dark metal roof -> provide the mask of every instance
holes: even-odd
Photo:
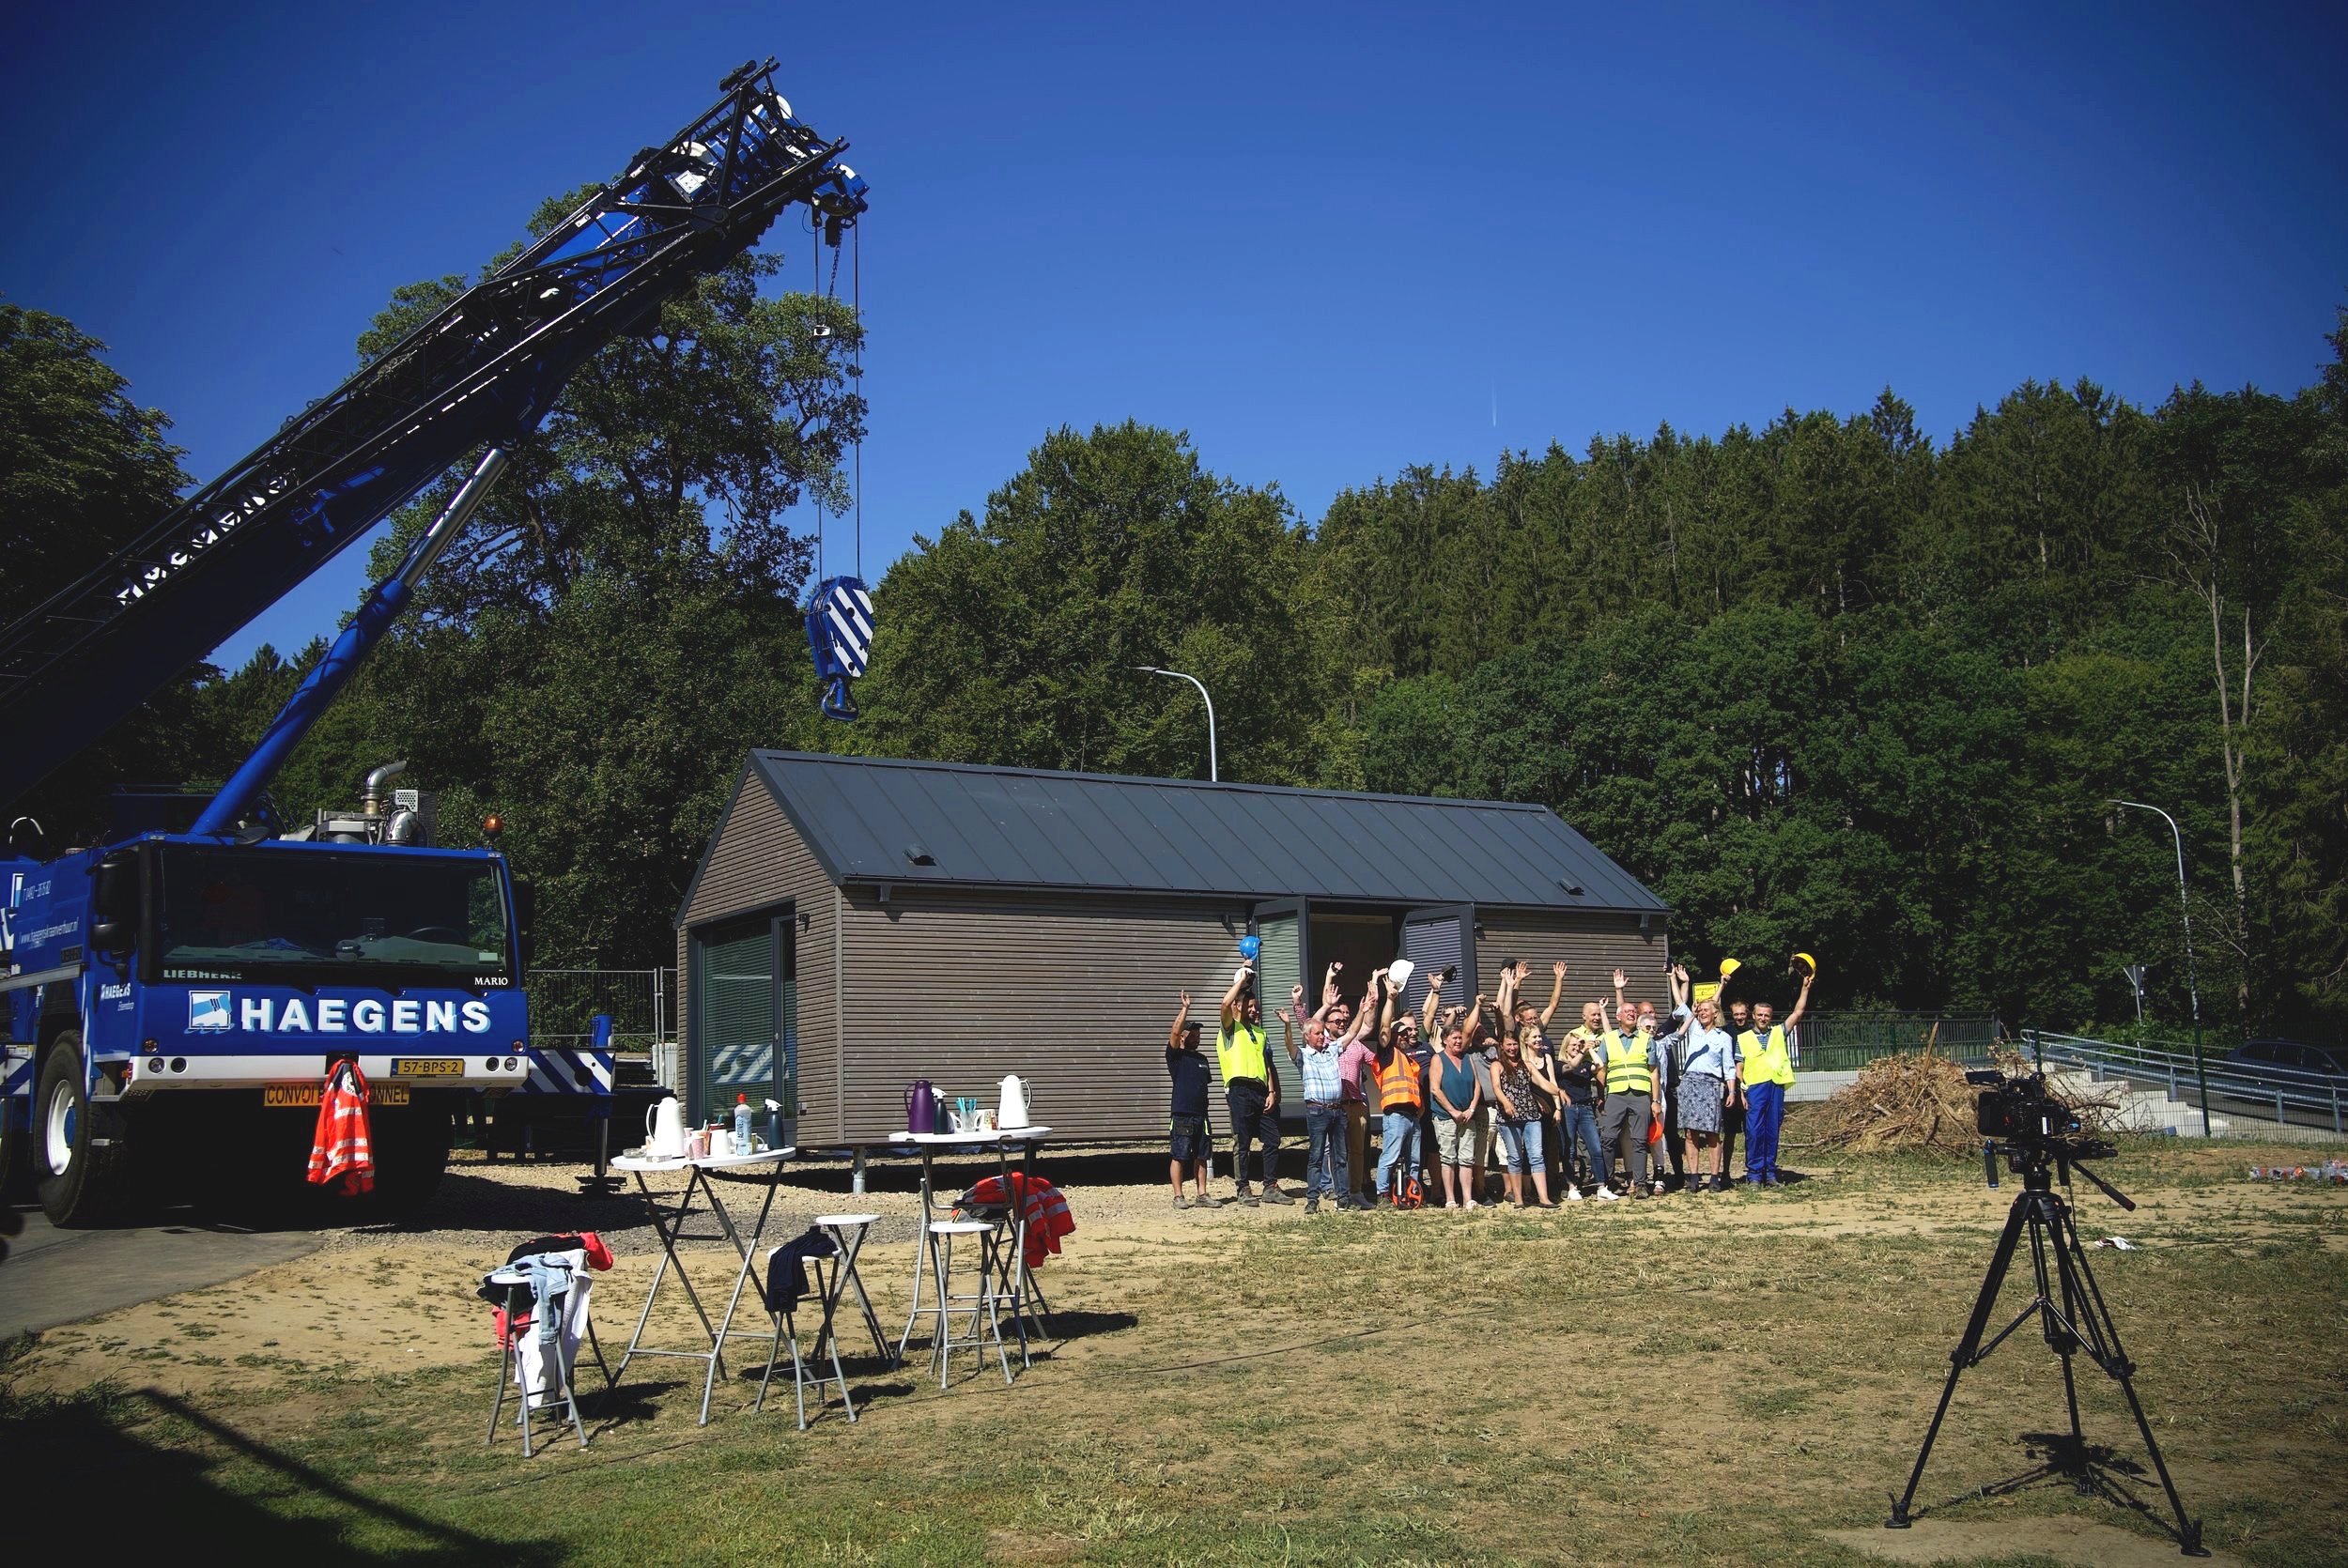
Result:
[[[1646,913],[1665,911],[1664,903],[1545,807],[758,750],[749,761],[834,883],[937,884],[1367,901]]]

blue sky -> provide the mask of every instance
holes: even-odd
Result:
[[[866,575],[1003,483],[1046,429],[1135,418],[1189,431],[1208,465],[1244,483],[1277,483],[1309,521],[1336,492],[1420,461],[1489,469],[1495,453],[1658,425],[1711,433],[1792,407],[1861,409],[1888,383],[1940,438],[2024,377],[2090,377],[2149,403],[2181,379],[2293,390],[2313,377],[2348,280],[2348,100],[2334,87],[2344,31],[2337,8],[1638,7],[629,7],[574,5],[70,6],[23,12],[0,69],[9,223],[0,238],[0,291],[104,338],[139,400],[171,413],[191,471],[207,479],[354,368],[354,337],[399,283],[473,268],[514,238],[541,196],[602,177],[706,106],[718,77],[748,56],[779,55],[783,91],[873,185],[862,252],[872,432],[864,454]],[[330,631],[365,588],[357,549],[223,647],[223,661]]]

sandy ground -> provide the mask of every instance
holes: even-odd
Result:
[[[709,1426],[698,1425],[699,1370],[674,1360],[638,1365],[595,1420],[594,1446],[555,1443],[517,1474],[515,1445],[481,1443],[497,1372],[477,1277],[530,1235],[591,1222],[612,1241],[619,1265],[596,1283],[596,1318],[615,1361],[660,1255],[638,1199],[580,1200],[575,1166],[464,1165],[416,1226],[344,1226],[303,1257],[49,1331],[6,1369],[19,1390],[68,1391],[111,1378],[161,1419],[93,1449],[131,1465],[187,1461],[201,1432],[232,1433],[238,1487],[282,1488],[284,1474],[334,1473],[352,1519],[394,1507],[478,1531],[479,1542],[537,1539],[541,1510],[585,1507],[661,1524],[620,1551],[580,1537],[571,1555],[633,1568],[713,1559],[665,1543],[744,1540],[746,1563],[780,1530],[811,1560],[1509,1560],[1734,1561],[1817,1557],[1851,1549],[1905,1562],[1995,1558],[2125,1564],[2155,1536],[2159,1508],[2116,1392],[2094,1377],[2081,1392],[2087,1428],[2146,1515],[2075,1499],[2058,1480],[1985,1495],[1974,1489],[2035,1468],[2062,1415],[2061,1387],[2031,1334],[1966,1376],[1907,1533],[1874,1529],[1922,1434],[2013,1186],[1990,1192],[1966,1162],[1819,1161],[1788,1190],[1520,1211],[1304,1216],[1301,1206],[1174,1213],[1156,1150],[1053,1151],[1039,1165],[1067,1191],[1079,1230],[1041,1275],[1059,1333],[1014,1385],[964,1359],[950,1388],[848,1355],[863,1420],[799,1434],[777,1408],[749,1420],[764,1335],[733,1347]],[[2250,1183],[2233,1153],[2175,1145],[2128,1154],[2134,1213],[2079,1191],[2085,1238],[2124,1237],[2141,1251],[2096,1253],[2181,1493],[2232,1550],[2258,1561],[2330,1561],[2348,1513],[2333,1456],[2348,1429],[2348,1376],[2336,1356],[2273,1351],[2335,1343],[2348,1191]],[[918,1195],[911,1165],[879,1167],[858,1199],[841,1166],[805,1165],[778,1186],[770,1241],[843,1208],[881,1216],[862,1270],[892,1336],[906,1312]],[[704,1296],[731,1289],[734,1253],[708,1240],[686,1249]],[[702,1330],[671,1293],[647,1343],[684,1350]],[[734,1179],[726,1195],[746,1222],[765,1187]],[[1342,1437],[1316,1442],[1305,1410],[1335,1416]],[[1507,1507],[1528,1483],[1543,1487],[1541,1510]],[[1751,1485],[1753,1454],[1769,1454],[1770,1487]],[[940,1170],[945,1190],[981,1174],[974,1164]]]
[[[2057,1517],[1991,1522],[1922,1519],[1904,1532],[1877,1529],[1822,1532],[1826,1538],[1869,1555],[1903,1564],[1925,1564],[2000,1558],[2024,1552],[2087,1568],[2169,1568],[2182,1560],[2176,1547],[2168,1540],[2155,1540],[2111,1526],[2079,1519]],[[2220,1568],[2238,1568],[2241,1560],[2221,1551],[2195,1560]]]
[[[265,1387],[305,1376],[483,1365],[489,1343],[487,1310],[472,1291],[515,1243],[552,1229],[597,1229],[615,1253],[615,1268],[595,1280],[595,1320],[616,1359],[661,1255],[639,1195],[587,1200],[577,1192],[577,1164],[486,1164],[465,1156],[438,1198],[416,1226],[356,1226],[324,1233],[317,1252],[217,1284],[175,1294],[47,1331],[19,1372],[31,1387],[64,1391],[111,1376],[177,1393]],[[1638,1220],[1693,1248],[1729,1231],[1832,1238],[1978,1232],[1985,1253],[2012,1195],[1958,1180],[1894,1191],[1843,1185],[1839,1168],[1820,1165],[1784,1194],[1673,1195],[1644,1204],[1587,1202],[1523,1215],[1505,1209],[1371,1217],[1322,1212],[1314,1225],[1441,1227],[1468,1236],[1501,1224],[1552,1228],[1562,1236]],[[1218,1233],[1303,1218],[1302,1206],[1175,1212],[1152,1153],[1089,1151],[1041,1161],[1040,1172],[1064,1183],[1079,1228],[1068,1253],[1040,1274],[1047,1293],[1062,1279],[1082,1295],[1089,1275],[1179,1268],[1212,1252]],[[877,1214],[859,1270],[892,1336],[908,1308],[919,1200],[911,1163],[874,1166],[868,1193],[851,1195],[844,1167],[803,1167],[778,1184],[765,1238],[769,1246],[798,1233],[821,1213]],[[2079,1209],[2087,1239],[2120,1235],[2145,1248],[2247,1243],[2263,1237],[2276,1190],[2244,1181],[2149,1192],[2132,1215],[2097,1201]],[[723,1301],[739,1260],[703,1214],[683,1250],[698,1289]],[[646,1343],[687,1344],[693,1328],[681,1296],[666,1289]],[[732,1213],[747,1228],[765,1192],[759,1182],[722,1182]],[[976,1165],[938,1169],[941,1190],[987,1173]],[[2348,1225],[2322,1237],[2327,1249],[2348,1248]]]

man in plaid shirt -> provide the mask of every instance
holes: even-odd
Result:
[[[1297,1022],[1304,1017],[1304,986],[1293,986],[1290,1007],[1275,1013],[1283,1024],[1287,1051],[1302,1074],[1308,1144],[1305,1212],[1317,1214],[1323,1192],[1342,1207],[1348,1195],[1346,1128],[1342,1100],[1342,1059],[1346,1041],[1333,1040],[1327,1024],[1317,1017],[1303,1022],[1304,1039],[1301,1051],[1297,1038]]]

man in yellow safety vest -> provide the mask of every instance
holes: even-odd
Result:
[[[1599,1140],[1609,1161],[1618,1150],[1624,1159],[1633,1199],[1648,1198],[1647,1153],[1656,1076],[1652,1034],[1638,1027],[1636,1006],[1623,1002],[1617,1006],[1615,1027],[1604,1030],[1595,1053],[1606,1094]],[[1625,979],[1619,969],[1615,974],[1618,992]]]
[[[1781,1185],[1777,1159],[1786,1092],[1794,1081],[1791,1049],[1792,1032],[1804,1018],[1814,975],[1803,976],[1799,998],[1784,1024],[1774,1023],[1774,1005],[1765,1000],[1753,1005],[1753,1027],[1741,1033],[1738,1038],[1739,1091],[1745,1106],[1745,1177],[1753,1187],[1776,1187]]]
[[[1244,963],[1238,969],[1221,1005],[1217,1054],[1231,1119],[1232,1154],[1238,1202],[1252,1207],[1260,1202],[1249,1185],[1246,1165],[1251,1141],[1259,1146],[1264,1200],[1286,1205],[1294,1201],[1277,1187],[1278,1130],[1276,1119],[1270,1113],[1271,1073],[1253,966]]]

